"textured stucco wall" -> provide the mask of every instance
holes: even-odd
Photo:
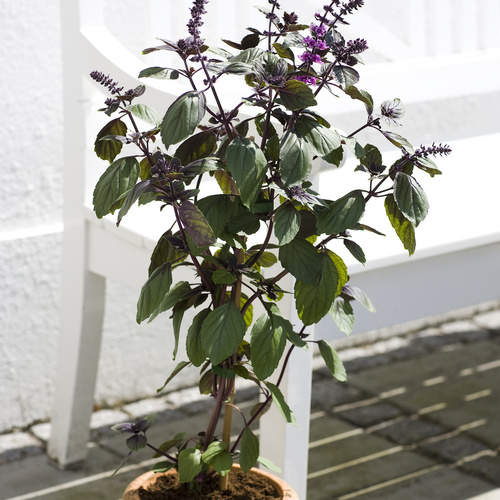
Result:
[[[2,70],[0,81],[0,173],[0,389],[0,432],[49,418],[52,404],[59,330],[60,276],[62,233],[62,156],[63,140],[62,107],[62,71],[59,0],[36,2],[29,0],[0,0],[0,66]],[[120,283],[107,283],[106,308],[96,396],[96,404],[110,404],[154,394],[156,388],[163,384],[174,364],[171,354],[172,339],[168,335],[168,317],[163,318],[151,325],[139,326],[135,324],[135,308],[138,290],[124,288]],[[176,384],[188,384],[192,378],[185,377]],[[135,46],[143,46],[139,39],[131,40]],[[111,19],[118,26],[119,14]]]

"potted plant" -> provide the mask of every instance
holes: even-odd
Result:
[[[151,444],[145,434],[154,417],[115,426],[116,431],[127,434],[130,453],[149,446],[162,460],[154,467],[155,473],[176,469],[183,490],[199,489],[219,475],[221,490],[228,488],[228,474],[236,461],[245,474],[259,462],[271,466],[259,454],[259,443],[250,426],[274,403],[289,423],[294,417],[279,388],[292,349],[307,349],[313,341],[335,379],[346,380],[345,370],[335,350],[325,340],[308,341],[306,329],[330,313],[342,332],[351,333],[353,321],[352,300],[370,305],[364,293],[349,284],[349,273],[340,253],[348,252],[364,264],[364,252],[354,239],[359,231],[379,232],[363,223],[363,215],[371,199],[383,197],[386,213],[396,233],[411,256],[415,249],[415,229],[428,213],[427,197],[415,177],[422,172],[432,177],[440,173],[430,157],[451,152],[447,145],[414,148],[407,140],[385,127],[397,122],[405,112],[399,99],[383,102],[377,114],[371,94],[357,86],[359,75],[355,68],[367,46],[365,39],[345,40],[339,31],[346,17],[362,6],[363,0],[331,1],[315,14],[314,24],[300,24],[296,15],[282,10],[276,0],[269,0],[269,8],[258,8],[264,14],[264,29],[252,29],[240,42],[226,41],[228,49],[206,47],[200,33],[207,0],[193,0],[187,38],[176,41],[162,40],[162,45],[143,51],[169,51],[179,56],[181,68],[149,67],[138,76],[168,80],[184,79],[187,88],[159,115],[138,100],[146,90],[142,85],[126,91],[111,78],[95,70],[90,76],[111,93],[102,111],[115,117],[98,133],[94,148],[99,157],[111,163],[97,183],[93,198],[95,213],[100,218],[118,210],[118,224],[134,204],[156,203],[174,217],[152,252],[148,278],[141,291],[136,312],[139,324],[170,310],[175,338],[175,353],[182,359],[164,385],[188,366],[200,367],[199,391],[213,398],[213,409],[204,429],[196,436],[173,431],[162,445]],[[313,163],[322,161],[338,167],[349,149],[358,160],[354,174],[361,186],[333,200],[312,190]],[[318,94],[331,94],[332,107],[338,94],[345,94],[366,108],[366,119],[353,133],[342,133],[324,118],[316,106]],[[256,383],[263,399],[243,420],[235,441],[231,442],[231,419],[237,378]],[[399,158],[389,166],[385,164],[376,145],[360,143],[357,138],[363,129],[372,129],[401,152]],[[232,107],[226,107],[220,88],[233,78],[243,81],[241,100]],[[280,298],[291,293],[302,325],[292,324],[280,308]],[[196,314],[187,329],[186,345],[178,346],[184,312],[194,307]],[[204,194],[205,178],[217,183],[218,194]],[[293,275],[293,289],[283,289],[283,277]],[[120,156],[124,144],[137,148],[132,155]],[[224,413],[223,436],[216,435],[216,426]],[[277,382],[269,380],[278,371]]]

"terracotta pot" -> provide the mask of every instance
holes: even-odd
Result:
[[[140,500],[137,491],[141,486],[145,488],[155,482],[157,477],[161,475],[175,474],[177,472],[173,469],[165,473],[157,474],[152,471],[148,471],[135,479],[128,485],[122,497],[122,500]],[[252,471],[266,478],[266,480],[274,486],[283,500],[299,500],[297,493],[283,480],[268,472],[253,468]],[[235,464],[231,470],[239,470],[239,465]]]

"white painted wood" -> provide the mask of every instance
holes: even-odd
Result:
[[[288,367],[280,387],[285,399],[296,417],[296,426],[286,423],[283,416],[274,405],[260,420],[260,456],[270,460],[281,469],[282,473],[278,475],[294,488],[300,499],[306,499],[310,410],[312,375],[312,360],[313,350],[312,345],[309,350],[293,349]],[[298,329],[300,324],[293,302],[289,297],[284,297],[285,302],[281,309],[290,312],[290,320]],[[282,284],[287,289],[293,289],[293,280],[289,275]],[[308,340],[314,340],[314,327],[308,327],[306,331],[309,335]]]

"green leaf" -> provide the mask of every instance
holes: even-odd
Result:
[[[217,365],[229,357],[236,351],[244,336],[246,328],[245,322],[240,312],[234,303],[231,301],[211,311],[203,322],[201,329],[201,341],[203,349],[213,365]]]
[[[257,319],[252,329],[250,342],[252,366],[255,374],[261,381],[268,378],[276,369],[280,361],[286,345],[287,335],[281,325],[273,320],[272,316],[264,314]]]
[[[289,79],[279,91],[279,94],[281,101],[286,108],[292,111],[299,110],[311,106],[315,106],[317,102],[314,97],[314,95],[310,87],[305,83],[295,79]]]
[[[159,388],[155,391],[158,393],[162,391],[167,385],[181,370],[187,366],[189,366],[191,363],[187,361],[183,361],[179,362],[165,382],[162,387]]]
[[[167,461],[162,461],[154,464],[152,470],[156,473],[163,473],[175,467],[175,463]]]
[[[245,427],[242,435],[239,462],[242,470],[245,474],[253,467],[254,467],[258,459],[259,455],[259,441],[255,434],[251,431],[249,427]]]
[[[228,167],[236,183],[239,190],[242,202],[246,207],[250,208],[254,203],[262,188],[262,184],[266,177],[267,163],[266,157],[254,141],[246,138],[236,137],[229,145],[226,152],[226,158]]]
[[[361,164],[365,167],[372,173],[380,173],[384,171],[382,155],[378,148],[370,144],[366,144],[364,148],[364,154],[360,160]]]
[[[172,232],[169,230],[160,237],[151,256],[151,261],[148,272],[149,277],[155,269],[166,263],[170,263],[186,255],[186,252],[180,250],[174,246],[172,244],[169,238],[172,238]]]
[[[191,201],[187,200],[181,203],[179,210],[179,217],[187,233],[199,247],[208,246],[214,244],[217,240],[210,225],[200,210]]]
[[[296,425],[296,419],[294,414],[291,410],[288,405],[285,401],[284,397],[279,388],[275,385],[269,382],[264,382],[271,393],[273,402],[276,406],[285,419],[287,423],[292,423],[290,424]]]
[[[160,67],[155,66],[155,67],[146,68],[139,73],[138,77],[142,78],[146,77],[160,79],[169,79],[171,80],[178,79],[180,73],[176,70],[168,68]]]
[[[178,466],[178,474],[179,482],[182,483],[192,482],[197,475],[202,471],[203,466],[201,458],[201,451],[197,449],[192,448],[188,448],[183,450],[179,453]]]
[[[258,457],[257,461],[268,469],[277,474],[281,473],[282,471],[279,467],[275,465],[272,461],[264,457]]]
[[[143,286],[140,295],[137,306],[137,322],[140,323],[144,320],[150,317],[161,304],[165,296],[168,292],[172,283],[171,265],[168,263],[161,266],[154,271]]]
[[[295,124],[295,129],[308,143],[313,151],[320,157],[327,157],[335,150],[341,146],[341,139],[339,134],[334,130],[326,127],[322,125],[315,120],[309,117],[302,116]]]
[[[221,476],[226,476],[230,471],[233,465],[233,459],[232,454],[227,451],[222,451],[211,458],[210,462],[210,466]]]
[[[442,173],[437,167],[435,163],[429,158],[422,157],[415,160],[414,161],[414,165],[418,168],[426,172],[432,177],[436,175],[441,175]]]
[[[202,454],[202,461],[207,464],[210,464],[213,458],[227,449],[226,443],[219,441],[214,441],[209,444],[206,450]]]
[[[117,220],[117,227],[123,218],[139,198],[144,193],[148,192],[151,182],[150,180],[146,180],[138,183],[129,191],[120,209]]]
[[[153,109],[143,104],[136,104],[128,107],[127,109],[135,116],[157,127],[161,122],[160,118]]]
[[[111,212],[113,204],[127,193],[134,187],[139,177],[139,164],[134,157],[125,157],[117,160],[108,167],[96,184],[93,194],[93,199],[94,211],[99,219]]]
[[[280,142],[280,172],[283,183],[287,187],[297,184],[307,179],[312,169],[312,162],[308,144],[306,140],[294,132],[289,130],[285,133]]]
[[[212,276],[214,283],[219,284],[223,284],[230,285],[236,282],[237,280],[237,276],[226,269],[219,269],[214,272]]]
[[[196,203],[197,207],[201,210],[213,230],[215,236],[218,237],[222,232],[225,226],[233,214],[234,212],[235,206],[229,195],[222,194],[220,195],[213,195],[200,199]]]
[[[104,160],[108,160],[110,164],[121,151],[123,144],[115,141],[101,140],[103,137],[111,135],[120,136],[125,136],[127,131],[127,127],[125,123],[120,120],[120,118],[117,118],[106,124],[97,135],[94,145],[94,150],[98,157]]]
[[[174,307],[175,306],[190,293],[191,289],[189,283],[186,281],[180,281],[175,284],[165,296],[161,303],[155,311],[150,317],[149,322],[150,322],[154,319],[160,314]]]
[[[409,255],[411,255],[415,252],[416,246],[415,229],[413,223],[405,217],[398,207],[393,195],[386,196],[384,203],[387,215],[392,226],[395,230],[397,235],[403,244],[404,248],[409,251]]]
[[[329,312],[331,316],[341,332],[347,335],[351,335],[354,325],[354,313],[350,302],[342,297],[337,297],[334,301],[331,307]]]
[[[403,137],[393,132],[381,130],[381,133],[394,145],[399,148],[404,147],[408,152],[413,153],[414,149],[412,145]]]
[[[425,218],[428,212],[429,206],[427,196],[415,179],[402,172],[397,172],[395,180],[394,193],[396,202],[400,211],[404,214],[405,218],[412,222],[417,227]]]
[[[193,133],[203,117],[206,109],[206,99],[203,93],[191,91],[181,95],[171,104],[166,113],[161,124],[161,138],[167,150],[170,145],[175,144],[187,138]]]
[[[190,306],[190,302],[187,298],[178,302],[174,307],[172,313],[172,324],[173,328],[174,338],[173,358],[175,361],[179,344],[181,323],[185,312]]]
[[[365,201],[361,191],[357,190],[351,192],[334,202],[327,208],[323,210],[319,213],[317,226],[318,234],[324,233],[329,235],[342,233],[348,229],[353,227],[360,221],[365,209]]]
[[[367,111],[367,115],[372,115],[373,111],[373,101],[372,97],[367,91],[361,90],[354,86],[350,86],[345,89],[345,93],[353,99],[358,100],[364,103]]]
[[[215,151],[217,144],[217,139],[216,134],[212,131],[204,131],[190,137],[181,144],[179,146],[174,154],[175,158],[178,158],[183,165],[187,165],[195,161],[209,157]]]
[[[274,216],[274,232],[276,237],[281,245],[289,243],[294,239],[300,229],[301,219],[299,212],[290,201],[279,206]]]
[[[283,45],[279,43],[273,43],[272,45],[276,52],[281,58],[288,59],[294,62],[295,58],[293,51],[290,48]]]
[[[320,278],[318,284],[309,284],[298,281],[295,284],[295,298],[298,315],[304,325],[310,325],[318,322],[328,313],[335,298],[340,292],[340,275],[334,262],[327,252],[322,252],[321,257],[322,268]]]
[[[329,343],[323,340],[317,342],[319,349],[321,355],[327,367],[335,378],[340,381],[346,381],[347,379],[345,368],[337,353],[331,346]]]
[[[355,85],[359,80],[359,73],[354,69],[348,66],[335,65],[332,70],[332,75],[339,85],[344,91],[350,87]]]
[[[314,246],[307,240],[297,238],[289,243],[280,247],[279,252],[279,259],[284,268],[294,276],[298,280],[304,283],[316,284],[321,272],[322,265],[320,255]]]
[[[349,286],[345,286],[343,291],[344,293],[358,301],[364,308],[373,313],[377,311],[375,307],[367,295],[361,289],[357,287],[352,285],[347,285]]]
[[[348,239],[344,239],[344,242],[343,240],[345,246],[349,251],[353,257],[361,263],[364,264],[366,263],[366,258],[363,250],[357,243],[352,240]]]

